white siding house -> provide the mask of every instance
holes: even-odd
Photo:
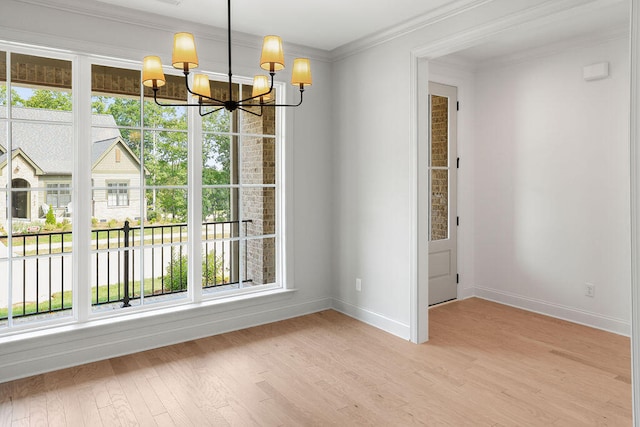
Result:
[[[65,218],[71,219],[73,211],[71,200],[72,173],[74,160],[71,119],[72,112],[13,107],[17,114],[30,122],[12,127],[11,170],[9,174],[6,133],[0,133],[0,186],[6,187],[10,178],[14,188],[21,189],[11,194],[11,210],[14,221],[35,222],[43,221],[50,206],[58,220]],[[92,178],[95,188],[91,202],[92,214],[98,221],[105,222],[110,220],[141,219],[141,193],[130,188],[140,188],[141,170],[140,161],[123,140],[112,115],[94,114],[92,118]],[[0,203],[0,222],[6,225],[8,210],[8,200],[1,198]]]

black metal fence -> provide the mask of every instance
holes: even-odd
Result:
[[[96,229],[91,232],[92,266],[94,277],[92,281],[92,305],[96,306],[121,302],[123,307],[129,306],[134,299],[180,293],[187,290],[188,241],[187,224],[174,224],[131,227],[127,220],[122,228]],[[71,273],[72,231],[14,234],[12,240],[12,316],[16,318],[68,310],[72,307]],[[202,283],[203,288],[239,285],[240,255],[246,260],[246,245],[242,249],[237,239],[241,223],[246,235],[246,228],[251,219],[241,222],[235,221],[202,223],[203,242]],[[0,308],[0,320],[8,318],[7,308]],[[243,282],[252,282],[247,276],[246,263],[244,261]],[[8,247],[8,236],[0,236],[0,242]],[[139,271],[142,265],[144,272]]]

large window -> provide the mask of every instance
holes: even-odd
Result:
[[[280,287],[279,185],[279,142],[274,111],[218,111],[200,117],[197,110],[178,105],[189,101],[182,75],[173,75],[167,70],[167,83],[158,93],[159,101],[173,106],[157,106],[150,91],[142,88],[139,68],[112,60],[91,61],[87,56],[75,60],[36,54],[31,50],[15,52],[0,50],[0,216],[0,310],[0,334],[33,324],[81,321],[129,312],[143,306],[162,307],[224,297],[240,292],[254,292]],[[71,91],[71,73],[78,62],[90,66],[92,76],[79,76],[80,93],[88,93],[88,81],[92,98],[83,99]],[[227,97],[228,83],[211,74],[212,93],[219,98]],[[234,97],[251,95],[250,82],[240,79],[232,85]],[[90,223],[89,240],[77,240],[72,231]],[[77,245],[90,250],[76,253],[77,263],[72,263],[72,248]],[[83,277],[79,290],[72,287],[73,276]],[[80,119],[76,124],[72,109],[77,104]],[[191,169],[203,172],[196,178]],[[91,105],[91,114],[83,107]]]
[[[68,207],[71,203],[72,179],[74,167],[72,93],[72,62],[70,58],[25,49],[18,51],[9,49],[0,52],[0,328],[24,327],[42,320],[69,319],[73,313],[73,240]]]

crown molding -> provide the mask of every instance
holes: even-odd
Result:
[[[630,33],[629,28],[616,28],[606,31],[573,38],[512,54],[505,55],[474,63],[474,71],[483,71],[515,65],[559,54],[571,50],[575,50],[594,46],[616,40],[625,39],[629,39]]]
[[[359,39],[341,46],[331,51],[331,60],[337,61],[400,37],[443,20],[448,19],[459,14],[491,2],[495,0],[456,0],[427,13],[373,34]]]
[[[142,27],[154,30],[173,32],[183,31],[187,27],[196,37],[219,43],[227,43],[227,28],[221,28],[151,13],[129,9],[120,6],[97,2],[88,3],[82,0],[13,0],[17,2],[83,16],[87,16],[108,21]],[[287,51],[287,56],[304,56],[316,61],[331,62],[331,56],[328,51],[292,43],[285,42],[285,47]],[[247,33],[232,31],[232,42],[233,46],[259,49],[262,42],[262,37]]]

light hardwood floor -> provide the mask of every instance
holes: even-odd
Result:
[[[430,311],[431,341],[417,346],[331,310],[294,319],[0,384],[0,425],[100,426],[137,425],[185,426],[266,425],[364,425],[401,426],[415,424],[465,426],[588,426],[592,425],[631,426],[630,344],[627,338],[474,298],[436,307]]]

